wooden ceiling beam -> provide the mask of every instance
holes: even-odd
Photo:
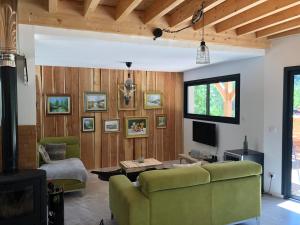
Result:
[[[300,28],[295,28],[297,29],[293,29],[288,31],[283,32],[273,35],[269,36],[268,39],[273,39],[280,38],[288,36],[300,34]]]
[[[299,5],[283,11],[269,16],[259,20],[246,25],[239,28],[237,28],[236,32],[238,36],[247,34],[273,26],[282,23],[295,19],[300,17],[300,5]]]
[[[300,0],[268,0],[268,1],[237,15],[230,18],[215,25],[216,32],[218,33],[226,31],[235,29],[263,18],[268,16],[279,12],[295,6],[300,4]]]
[[[256,37],[258,38],[265,37],[276,34],[276,33],[280,33],[300,27],[300,18],[299,18],[283,23],[267,28],[256,32]]]
[[[58,0],[48,0],[48,10],[50,13],[54,13],[57,12],[58,4]]]
[[[143,0],[120,0],[116,7],[115,18],[116,21],[120,21],[131,13]]]
[[[86,17],[91,13],[95,11],[98,6],[100,2],[100,0],[84,0],[84,6],[83,15]]]
[[[167,21],[163,18],[158,19],[154,25],[145,25],[140,19],[143,15],[143,11],[135,11],[128,15],[124,21],[116,22],[113,16],[116,8],[102,5],[87,17],[82,16],[82,1],[60,1],[60,7],[62,10],[57,13],[48,13],[44,6],[40,0],[21,0],[18,6],[19,8],[18,20],[19,24],[25,24],[67,29],[91,31],[114,34],[120,34],[124,35],[124,42],[127,40],[132,41],[139,37],[147,38],[149,40],[153,40],[153,28],[158,27],[167,27],[168,25]],[[205,39],[208,44],[218,44],[230,46],[235,46],[262,49],[270,47],[270,42],[264,38],[256,39],[254,34],[237,37],[234,31],[230,31],[225,33],[216,34],[214,28],[208,27],[205,33]],[[201,39],[201,35],[199,31],[194,31],[193,28],[189,28],[182,32],[176,33],[174,34],[164,33],[163,38],[166,40],[175,40],[180,42],[172,42],[172,45],[183,41],[189,46],[198,46]]]
[[[143,21],[145,24],[149,24],[156,20],[156,19],[160,18],[169,12],[173,9],[180,4],[186,0],[165,0],[163,1],[159,0],[155,0],[148,9],[145,10]]]
[[[213,25],[214,25],[227,19],[240,13],[256,6],[264,2],[266,2],[266,0],[226,0],[226,1],[218,5],[205,13],[205,14],[204,26]],[[199,21],[198,23],[194,25],[194,29],[197,30],[203,27],[203,25],[202,21]]]
[[[185,4],[170,15],[169,15],[167,21],[168,19],[169,26],[172,27],[180,25],[185,22],[192,19],[192,17],[196,10],[200,8],[203,1],[204,0],[190,0],[185,3]],[[205,3],[205,7],[204,11],[207,11],[220,4],[226,0],[206,0]]]

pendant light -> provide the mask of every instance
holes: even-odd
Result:
[[[200,45],[197,49],[196,64],[210,64],[210,57],[209,50],[204,40],[204,30],[205,24],[204,20],[205,14],[203,14],[202,20],[203,24],[202,31],[202,42],[201,40]]]

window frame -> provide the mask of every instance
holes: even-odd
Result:
[[[230,75],[208,78],[204,79],[194,80],[184,82],[184,118],[201,120],[217,122],[235,124],[240,124],[240,74],[232,74],[234,75]],[[208,115],[194,114],[188,113],[188,87],[193,86],[204,85],[208,85],[207,92],[206,100],[208,105],[210,104],[210,90],[209,85],[211,84],[223,82],[231,82],[233,81],[237,82],[236,83],[235,90],[236,93],[235,98],[235,117],[215,116]]]

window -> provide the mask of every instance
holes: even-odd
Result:
[[[185,101],[184,106],[185,106],[184,113],[185,118],[204,120],[228,123],[239,124],[240,116],[240,108],[239,110],[240,102],[240,74],[235,74],[237,75],[232,75],[199,80],[189,81],[184,83],[184,97]]]

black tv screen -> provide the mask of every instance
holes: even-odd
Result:
[[[193,121],[193,141],[211,146],[217,146],[216,133],[216,124],[199,122],[197,121]]]

